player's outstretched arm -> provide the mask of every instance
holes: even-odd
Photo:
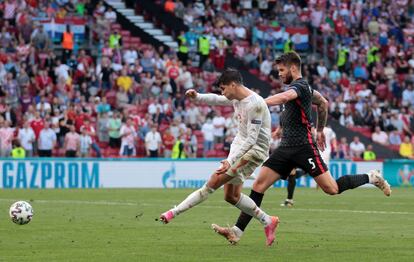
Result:
[[[259,105],[255,105],[251,108],[248,108],[247,131],[248,136],[242,145],[237,153],[232,157],[228,157],[227,161],[232,165],[250,150],[257,142],[261,127],[262,127],[264,119],[264,108]]]
[[[293,89],[289,89],[289,90],[283,92],[269,97],[265,99],[265,101],[268,106],[272,106],[284,104],[288,102],[297,98],[298,96],[297,92]]]
[[[185,93],[186,97],[187,97],[194,101],[206,104],[215,106],[218,105],[225,106],[229,106],[233,105],[232,101],[226,98],[225,96],[213,94],[201,94],[194,90],[195,89],[190,89]]]

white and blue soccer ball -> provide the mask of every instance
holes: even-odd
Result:
[[[27,202],[23,201],[19,201],[14,203],[13,203],[10,208],[9,213],[11,220],[15,223],[19,225],[24,225],[28,223],[32,220],[33,214],[33,209],[31,205]]]

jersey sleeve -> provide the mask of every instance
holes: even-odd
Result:
[[[263,124],[265,113],[264,107],[259,104],[256,104],[247,110],[248,114],[248,118],[247,131],[248,137],[241,146],[238,152],[237,152],[231,156],[228,156],[227,161],[232,165],[251,149],[257,142],[258,137],[260,132],[260,130]]]
[[[299,98],[303,98],[306,94],[306,93],[310,93],[310,95],[313,95],[313,91],[311,87],[308,85],[306,85],[306,86],[295,83],[293,85],[289,86],[288,90],[291,89],[293,89],[297,94]]]
[[[195,100],[198,102],[203,103],[210,105],[233,106],[233,102],[225,97],[225,96],[213,94],[198,94]]]
[[[289,86],[288,90],[291,89],[295,91],[297,93],[298,97],[302,97],[303,95],[303,91],[299,85],[298,85],[292,84],[294,85]]]

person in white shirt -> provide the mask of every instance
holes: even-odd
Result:
[[[136,60],[138,59],[138,55],[136,50],[131,46],[130,45],[129,49],[125,50],[123,55],[123,59],[126,64],[130,65],[134,65]]]
[[[328,71],[323,62],[324,61],[320,61],[319,65],[317,67],[317,71],[320,77],[324,78],[328,76]]]
[[[56,134],[53,129],[50,128],[50,124],[49,122],[45,122],[45,126],[44,127],[41,131],[39,136],[38,151],[40,157],[51,157],[52,155],[52,151],[56,144],[56,140],[57,140]]]
[[[350,152],[352,157],[360,158],[362,157],[362,153],[365,151],[365,147],[363,143],[361,143],[359,137],[357,136],[355,136],[353,140],[350,144]]]
[[[27,122],[24,122],[23,129],[19,130],[19,136],[18,136],[22,146],[25,149],[26,153],[26,157],[32,157],[33,155],[33,143],[35,140],[35,135],[33,130],[30,126],[30,125],[29,121],[25,121]]]
[[[375,128],[375,132],[373,133],[371,137],[373,141],[382,145],[388,146],[387,145],[389,144],[388,137],[387,133],[381,130],[379,126],[376,126]]]
[[[55,74],[57,79],[63,78],[66,81],[69,77],[69,73],[70,67],[68,65],[64,64],[62,64],[60,60],[57,60],[57,66],[55,68]]]
[[[202,126],[201,130],[203,134],[204,137],[203,152],[205,158],[207,151],[211,150],[213,149],[214,135],[214,127],[212,123],[212,119],[211,118],[207,118],[205,123]]]
[[[191,73],[188,71],[186,66],[183,66],[182,69],[182,73],[177,77],[175,81],[183,88],[186,90],[190,89],[194,87],[194,85]]]
[[[147,133],[145,137],[145,141],[147,156],[153,158],[157,158],[159,155],[159,148],[160,150],[162,141],[161,136],[159,132],[157,130],[156,125],[154,125],[151,127],[151,131]]]
[[[190,107],[185,111],[187,111],[186,118],[186,123],[192,125],[192,126],[197,124],[199,121],[201,115],[199,109],[194,104],[190,104]]]
[[[411,84],[408,84],[406,89],[402,92],[402,106],[414,106],[414,95],[413,84],[409,83]]]
[[[251,198],[241,192],[242,186],[245,179],[251,176],[255,169],[263,163],[268,157],[271,130],[270,127],[270,113],[264,99],[254,92],[243,85],[242,78],[239,71],[232,69],[226,69],[222,74],[218,80],[218,85],[223,95],[209,94],[200,94],[193,90],[188,90],[185,95],[195,101],[212,105],[233,106],[234,110],[239,123],[239,130],[231,145],[229,154],[226,160],[221,161],[221,165],[211,176],[206,184],[201,188],[193,192],[182,202],[175,207],[161,214],[159,219],[164,223],[168,223],[175,217],[189,209],[203,202],[216,190],[224,185],[225,200],[241,210],[243,212],[252,216],[259,220],[265,228],[266,235],[273,235],[277,224],[277,218],[270,216],[260,209]]]
[[[80,144],[80,156],[83,157],[89,157],[90,155],[90,150],[92,143],[92,139],[88,134],[87,130],[85,127],[81,127]]]
[[[324,151],[320,151],[321,156],[325,164],[329,167],[330,160],[331,156],[332,149],[336,150],[337,145],[336,134],[332,129],[331,127],[327,126],[323,128],[323,132],[325,136],[325,143],[326,147],[325,147]]]
[[[240,39],[246,39],[246,30],[243,26],[239,25],[235,27],[234,32],[237,38]]]
[[[222,113],[218,110],[217,109],[216,114],[213,119],[214,133],[213,131],[214,137],[214,144],[221,143],[223,143],[224,139],[224,135],[225,119],[221,114]]]
[[[262,62],[260,66],[260,71],[263,75],[267,75],[266,76],[270,74],[271,70],[272,70],[273,62],[271,57],[267,57],[267,59]]]
[[[128,118],[125,124],[121,126],[120,134],[122,139],[121,140],[121,150],[120,154],[123,156],[132,156],[135,150],[135,140],[137,136],[136,131],[132,123],[132,118]]]
[[[116,12],[113,11],[111,7],[109,7],[107,11],[104,14],[105,19],[110,22],[112,23],[116,22],[117,18]]]
[[[51,112],[51,106],[49,102],[47,102],[44,96],[42,96],[40,102],[36,105],[36,109],[37,111],[41,111],[46,113],[47,112]]]

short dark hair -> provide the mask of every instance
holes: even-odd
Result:
[[[301,68],[301,59],[299,55],[295,52],[294,51],[290,51],[290,52],[285,53],[275,59],[275,64],[292,65],[294,65],[298,67],[299,68]]]
[[[231,83],[232,82],[236,82],[234,83],[243,85],[243,80],[240,72],[237,70],[233,68],[229,68],[225,69],[216,82],[215,84],[218,88],[221,85],[227,85]]]

